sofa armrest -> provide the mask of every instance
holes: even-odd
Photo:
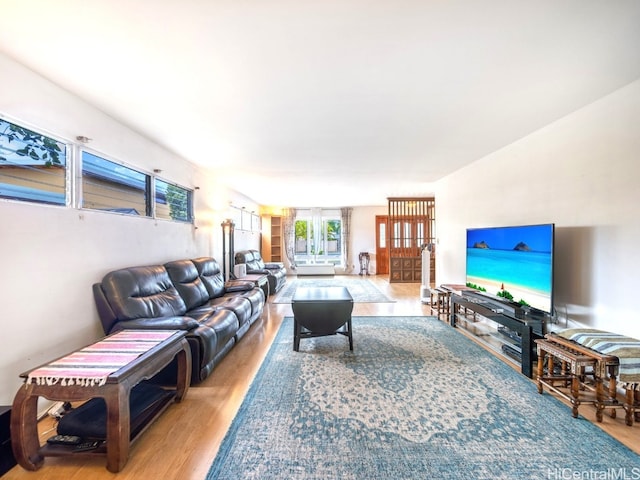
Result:
[[[271,272],[267,269],[266,268],[262,269],[253,269],[251,270],[247,269],[247,274],[259,274],[266,275],[270,273]]]
[[[225,292],[234,292],[249,291],[255,288],[255,284],[252,282],[240,279],[232,280],[225,282]]]
[[[276,269],[278,270],[284,268],[284,263],[280,262],[267,262],[269,263],[265,263],[265,269],[272,269],[270,270]]]
[[[140,318],[122,321],[117,322],[113,327],[111,333],[122,330],[129,329],[160,330],[191,330],[199,326],[199,322],[191,317],[181,316],[173,316],[175,317],[151,318]]]

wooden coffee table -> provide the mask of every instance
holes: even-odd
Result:
[[[294,315],[294,351],[299,351],[300,339],[314,337],[340,334],[348,337],[350,350],[353,350],[352,325],[351,316],[353,308],[353,298],[346,287],[298,287],[294,293],[292,300],[292,308]]]
[[[12,409],[11,426],[12,445],[16,461],[27,470],[37,470],[43,465],[45,456],[80,455],[107,455],[107,469],[112,472],[119,472],[125,465],[128,459],[130,445],[146,428],[142,428],[135,438],[130,438],[130,417],[129,396],[132,388],[144,380],[154,376],[175,358],[177,359],[177,379],[175,393],[155,408],[155,415],[150,416],[147,426],[165,410],[172,401],[180,402],[184,397],[188,389],[191,375],[191,358],[190,349],[184,331],[172,331],[168,337],[114,372],[108,375],[103,385],[65,385],[59,381],[55,383],[29,381],[29,376],[42,367],[20,374],[26,380],[15,396]],[[107,416],[106,441],[103,447],[86,452],[74,452],[72,446],[62,445],[40,445],[37,428],[37,401],[39,396],[56,401],[80,401],[100,397],[105,400]],[[112,336],[102,340],[109,340]]]

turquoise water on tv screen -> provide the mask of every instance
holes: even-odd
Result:
[[[475,248],[467,248],[467,276],[494,282],[503,283],[506,290],[513,286],[535,291],[539,293],[551,296],[551,267],[552,257],[550,252],[531,252],[508,250],[495,250]],[[498,293],[487,288],[488,293]]]

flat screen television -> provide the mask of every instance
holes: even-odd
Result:
[[[519,303],[531,311],[541,311],[551,315],[553,308],[553,284],[554,224],[543,224],[539,225],[514,226],[466,229],[466,282],[469,287]]]

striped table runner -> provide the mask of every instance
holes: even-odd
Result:
[[[558,333],[559,336],[572,340],[579,344],[592,349],[602,354],[616,356],[619,360],[619,374],[618,379],[622,382],[632,384],[636,384],[640,383],[640,340],[622,335],[595,329],[576,328],[564,330]]]
[[[26,380],[27,384],[34,383],[38,385],[54,385],[59,384],[63,386],[100,386],[106,383],[108,376],[137,358],[176,333],[175,331],[157,330],[150,331],[140,330],[124,330],[41,367],[35,369],[29,373]]]

